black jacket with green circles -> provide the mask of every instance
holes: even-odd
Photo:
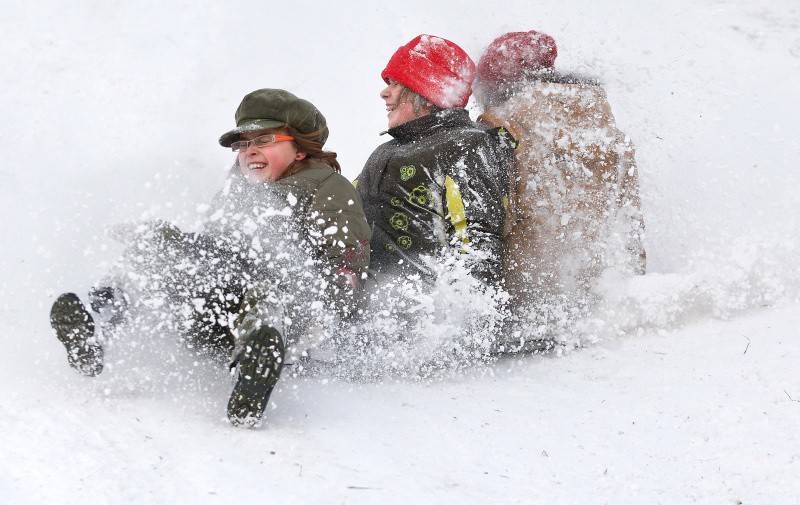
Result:
[[[356,183],[373,235],[371,243],[371,268],[383,272],[390,271],[431,273],[421,259],[422,255],[435,256],[452,252],[464,254],[474,275],[490,282],[498,281],[503,263],[503,229],[509,168],[513,162],[513,140],[503,129],[489,129],[470,120],[466,110],[455,108],[440,111],[405,123],[387,131],[394,139],[378,147],[369,158]]]

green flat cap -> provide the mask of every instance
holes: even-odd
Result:
[[[243,99],[236,112],[235,117],[237,127],[221,136],[218,142],[225,147],[230,147],[233,142],[237,141],[242,133],[282,127],[288,125],[303,133],[311,133],[323,129],[317,140],[323,145],[329,136],[325,118],[317,108],[308,101],[300,98],[289,92],[279,89],[260,89],[247,94]]]

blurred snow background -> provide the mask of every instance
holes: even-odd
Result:
[[[616,2],[518,1],[495,3],[429,1],[280,4],[168,2],[6,2],[0,17],[0,214],[0,327],[5,345],[0,363],[0,501],[11,503],[143,502],[224,503],[242,499],[252,502],[421,503],[792,503],[800,501],[800,380],[794,367],[800,358],[800,195],[800,170],[800,7],[793,1]],[[606,286],[605,305],[573,329],[597,343],[564,356],[509,358],[483,369],[437,380],[378,383],[283,381],[261,431],[234,430],[222,421],[229,383],[224,370],[191,360],[175,342],[144,336],[112,373],[93,381],[72,373],[46,319],[54,294],[87,289],[120,251],[102,233],[103,226],[124,220],[157,217],[190,229],[198,221],[197,209],[217,191],[233,158],[216,141],[233,123],[233,113],[243,94],[261,87],[284,87],[317,104],[333,130],[327,147],[338,152],[346,176],[355,178],[386,126],[379,73],[394,50],[421,32],[439,35],[460,43],[476,60],[490,40],[506,31],[533,29],[552,34],[559,44],[558,69],[596,75],[604,81],[619,127],[634,139],[641,176],[650,274],[641,279]]]

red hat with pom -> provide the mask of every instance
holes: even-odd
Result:
[[[528,32],[509,32],[495,39],[486,50],[479,61],[477,69],[478,76],[482,81],[495,82],[508,82],[520,78],[525,72],[553,68],[557,53],[556,41],[549,35],[532,30]]]
[[[419,35],[394,53],[381,76],[388,84],[390,79],[395,80],[423,97],[436,106],[442,108],[465,107],[472,92],[472,83],[475,77],[475,64],[462,48],[451,41],[431,35]]]

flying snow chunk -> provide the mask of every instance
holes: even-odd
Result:
[[[200,298],[196,298],[192,300],[192,303],[194,307],[197,312],[201,312],[204,308],[206,302],[204,299]]]

